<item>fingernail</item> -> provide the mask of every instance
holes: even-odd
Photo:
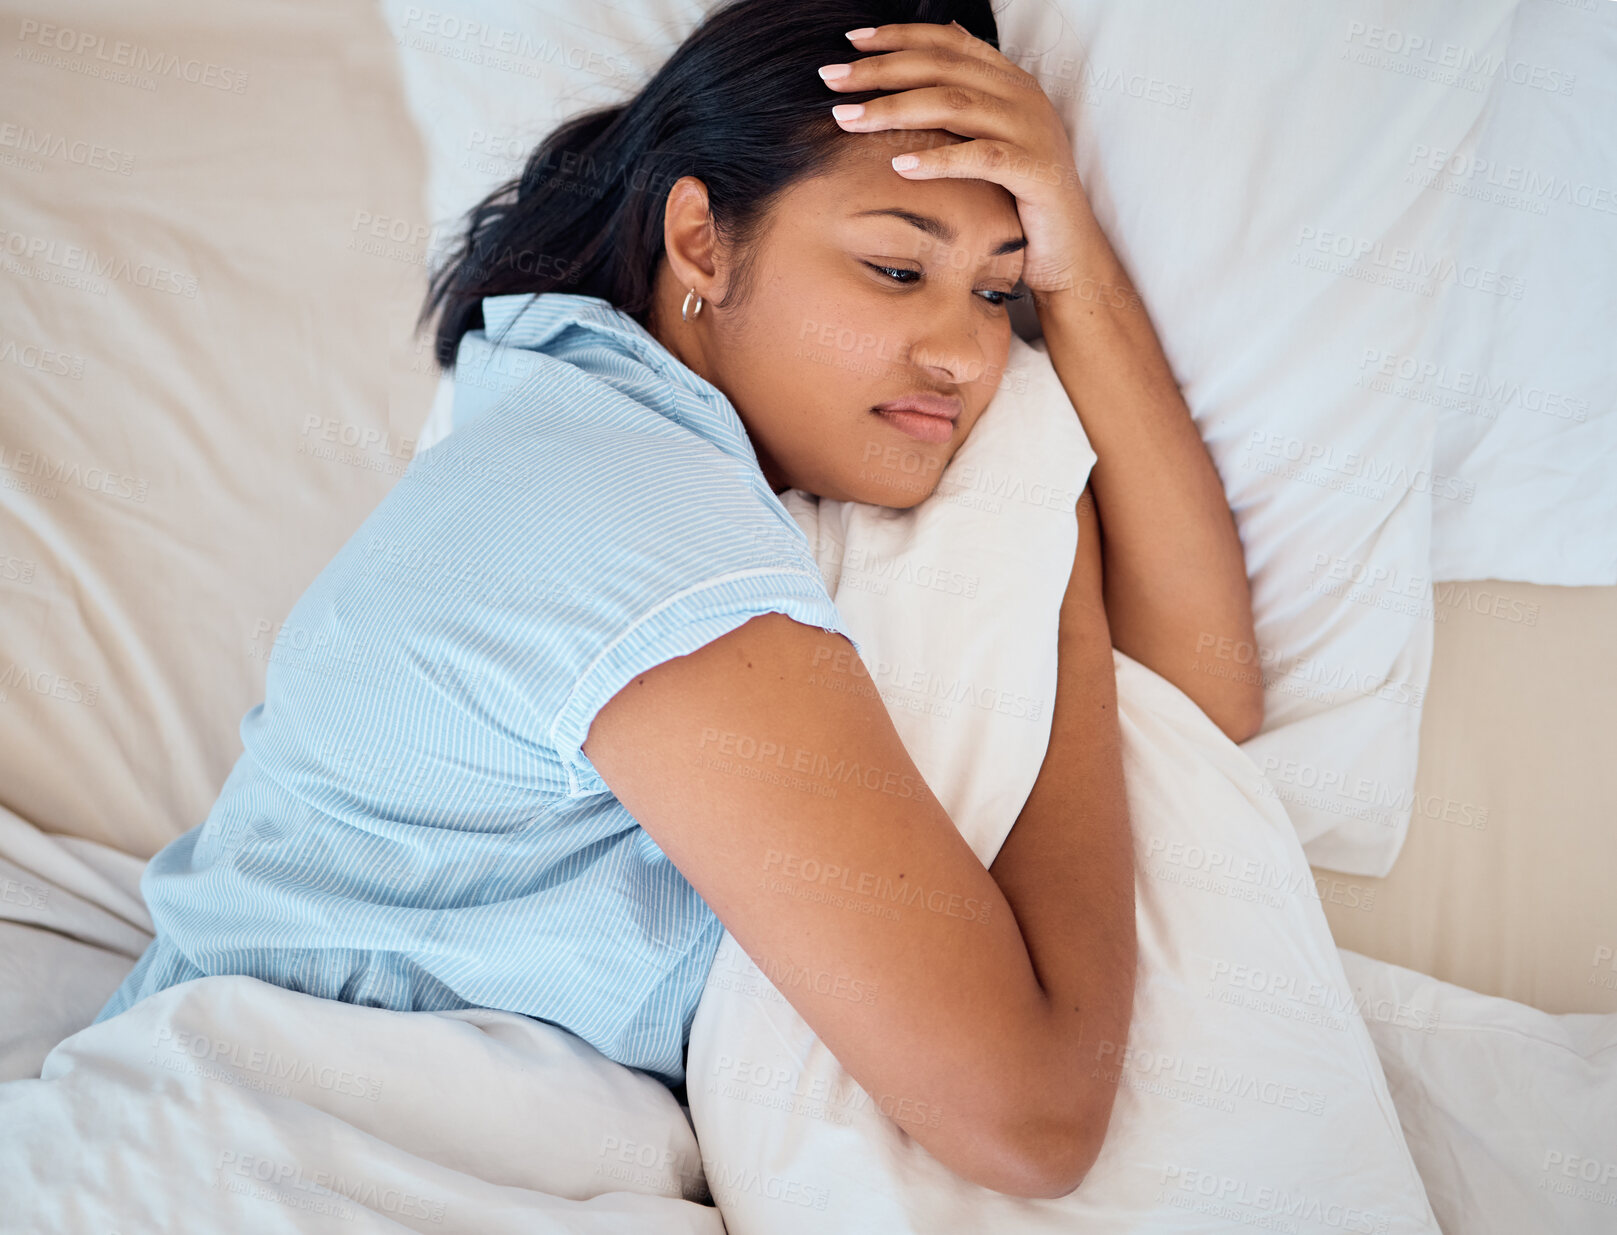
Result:
[[[894,157],[891,161],[893,168],[897,171],[909,170],[918,166],[919,162],[918,157],[912,154],[902,154]]]
[[[856,40],[864,38],[874,34],[876,29],[873,27],[865,27],[846,32],[845,37],[851,40]]]
[[[847,64],[832,64],[821,67],[817,70],[822,79],[827,82],[840,79],[847,76],[851,73],[851,66]]]
[[[835,106],[831,109],[834,116],[839,122],[846,122],[858,119],[864,112],[864,104],[845,104]]]

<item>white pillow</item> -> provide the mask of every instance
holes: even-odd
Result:
[[[1439,7],[1361,0],[1343,5],[1300,5],[1263,0],[1237,6],[1011,0],[999,17],[1003,50],[1042,81],[1073,135],[1078,167],[1101,221],[1150,311],[1236,515],[1252,583],[1258,649],[1211,644],[1198,660],[1212,674],[1261,673],[1267,691],[1264,731],[1245,745],[1291,816],[1313,864],[1370,876],[1388,873],[1407,831],[1432,639],[1430,547],[1432,508],[1474,502],[1477,482],[1432,466],[1436,414],[1429,403],[1386,397],[1362,381],[1366,353],[1424,353],[1442,330],[1441,305],[1404,273],[1409,264],[1467,259],[1432,202],[1404,180],[1411,144],[1457,142],[1478,120],[1489,96],[1366,65],[1383,30],[1418,27],[1439,45],[1480,46],[1507,21],[1511,2]]]
[[[1105,1147],[1091,1175],[1072,1197],[1039,1201],[1011,1198],[967,1182],[941,1165],[876,1107],[787,1001],[785,991],[813,974],[777,974],[775,985],[726,932],[693,1023],[687,1062],[689,1102],[709,1184],[731,1235],[788,1235],[796,1231],[899,1233],[1202,1231],[1249,1224],[1310,1232],[1436,1232],[1371,1041],[1357,1012],[1295,831],[1250,760],[1174,685],[1120,653],[1115,654],[1129,806],[1138,856],[1139,984],[1129,1042],[1099,1049],[1094,1065],[1123,1077]],[[992,515],[956,498],[962,477],[1010,473],[1035,489],[1080,483],[1093,459],[1060,383],[1040,349],[1013,342],[1010,371],[1027,375],[1025,395],[998,396],[946,470],[937,495],[908,512],[787,494],[787,505],[815,546],[822,571],[917,766],[985,865],[992,861],[1031,789],[1049,739],[1048,704],[1037,727],[987,707],[918,708],[887,670],[903,664],[914,681],[940,678],[991,687],[995,698],[1053,699],[1058,610],[1075,543],[1072,505],[1006,505]],[[883,595],[846,571],[847,562],[878,564],[882,578],[920,577],[919,565],[943,563],[997,603],[968,602],[950,591],[893,586]],[[849,990],[849,998],[881,998],[881,991]]]
[[[463,213],[495,187],[520,174],[532,149],[564,119],[592,107],[623,102],[648,80],[717,0],[620,0],[616,5],[579,0],[459,0],[452,6],[381,0],[384,17],[398,47],[407,102],[425,143],[428,171],[428,220],[387,221],[425,251],[433,263],[454,240]]]
[[[1386,1071],[1410,1148],[1444,1230],[1459,1235],[1512,1235],[1553,1230],[1558,1235],[1608,1235],[1617,1228],[1617,1014],[1551,1014],[1508,1000],[1484,995],[1342,949],[1341,956]],[[1617,964],[1610,946],[1595,948],[1590,967],[1590,980],[1617,981]]]
[[[1520,0],[1479,49],[1491,58],[1490,105],[1479,124],[1450,141],[1416,137],[1401,150],[1405,178],[1422,187],[1422,208],[1440,212],[1468,256],[1481,269],[1510,270],[1521,282],[1520,297],[1466,294],[1462,287],[1449,288],[1442,333],[1420,352],[1370,357],[1363,370],[1396,402],[1433,401],[1439,409],[1435,469],[1463,475],[1477,486],[1475,501],[1434,506],[1433,573],[1436,579],[1508,579],[1563,586],[1617,584],[1617,345],[1617,88],[1617,7],[1608,0]]]

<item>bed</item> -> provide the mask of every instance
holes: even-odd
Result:
[[[1272,716],[1246,751],[1299,831],[1325,917],[1355,988],[1436,1019],[1365,1017],[1420,1175],[1444,1230],[1610,1229],[1617,1184],[1617,1133],[1598,1119],[1510,1143],[1513,1104],[1536,1085],[1584,1108],[1617,1071],[1617,836],[1611,734],[1617,731],[1617,432],[1614,283],[1585,273],[1617,252],[1617,5],[1515,0],[1473,6],[1352,4],[1317,15],[1270,3],[1233,12],[1014,0],[999,17],[1005,50],[1040,77],[1068,121],[1097,211],[1147,301],[1232,499],[1253,572]],[[443,401],[430,354],[410,332],[427,271],[459,209],[512,171],[550,122],[628,86],[679,39],[706,6],[672,0],[583,9],[569,4],[110,5],[89,0],[52,11],[6,5],[12,68],[0,83],[0,267],[9,287],[0,316],[0,1080],[37,1083],[50,1052],[84,1028],[143,947],[150,927],[136,885],[145,859],[203,818],[241,748],[237,736],[292,602],[408,467]],[[566,1229],[723,1229],[683,1110],[618,1076],[565,1109],[635,1111],[589,1128],[593,1157],[499,1184],[536,1194],[528,1219]],[[473,1221],[428,1126],[387,1162],[403,1182],[361,1212],[378,1223]],[[1392,461],[1404,477],[1359,498],[1293,467],[1336,450]],[[576,1059],[555,1042],[528,1042],[481,1083]],[[244,1146],[207,1168],[248,1187],[269,1150]],[[113,1076],[117,1058],[83,1038],[55,1064]],[[1296,690],[1318,669],[1371,678],[1381,689]],[[411,1043],[378,1080],[408,1094]],[[439,1186],[412,1194],[428,1215],[401,1210],[411,1170]],[[1193,197],[1164,191],[1163,166],[1195,179]],[[1430,294],[1393,285],[1427,259]],[[1489,1207],[1489,1179],[1530,1183]],[[1510,1076],[1486,1108],[1476,1078]],[[496,1039],[520,1026],[462,1025]],[[380,1157],[355,1149],[373,1180]]]

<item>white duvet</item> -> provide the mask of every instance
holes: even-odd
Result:
[[[694,1137],[680,1105],[658,1081],[606,1060],[581,1040],[553,1026],[505,1012],[397,1013],[322,1000],[242,977],[218,977],[177,985],[69,1038],[49,1055],[41,1078],[0,1084],[0,1230],[105,1235],[109,1231],[219,1232],[326,1231],[358,1232],[615,1233],[658,1231],[722,1235],[721,1219],[706,1199]]]
[[[397,1013],[318,999],[244,977],[205,978],[168,989],[99,1025],[86,1027],[151,939],[136,884],[143,863],[92,841],[47,836],[0,808],[0,1230],[4,1235],[267,1232],[584,1232],[619,1235],[649,1231],[723,1235],[722,1221],[708,1200],[695,1140],[685,1112],[661,1082],[608,1060],[579,1038],[547,1023],[501,1012]]]
[[[0,1230],[4,1235],[267,1232],[579,1232],[620,1235],[650,1231],[723,1235],[722,1221],[709,1202],[689,1117],[662,1083],[611,1061],[565,1029],[502,1012],[398,1013],[318,999],[241,976],[207,978],[168,989],[100,1025],[87,1027],[151,939],[151,922],[137,891],[143,862],[95,842],[48,835],[0,807]]]

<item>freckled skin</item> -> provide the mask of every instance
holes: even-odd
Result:
[[[736,263],[711,230],[701,181],[687,176],[671,188],[665,218],[666,251],[659,269],[649,329],[681,361],[723,391],[738,411],[774,492],[793,488],[830,498],[908,509],[926,498],[990,401],[1002,375],[1012,333],[1002,294],[1011,292],[1022,270],[1022,252],[993,255],[991,249],[1022,236],[1015,197],[1001,186],[975,178],[906,181],[889,165],[893,155],[961,140],[936,129],[845,134],[846,153],[826,171],[793,184],[779,196],[755,242],[750,294],[727,310],[718,307]],[[914,439],[868,409],[916,390],[958,397],[964,406],[950,439],[938,444]],[[931,216],[956,229],[955,243],[946,243],[901,218],[854,213],[888,206]],[[706,301],[695,319],[681,321],[680,306],[693,285]],[[887,275],[864,263],[915,273]]]

